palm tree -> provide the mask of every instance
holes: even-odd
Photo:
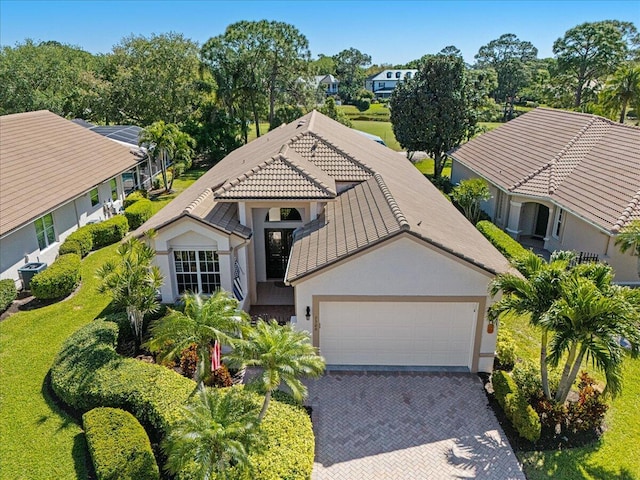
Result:
[[[619,117],[619,122],[624,123],[626,112],[628,105],[640,105],[640,65],[625,64],[621,66],[607,82],[601,94],[601,98],[604,106],[611,112],[620,112]]]
[[[541,319],[560,295],[561,279],[568,274],[570,261],[574,255],[570,252],[557,252],[552,255],[549,263],[532,253],[515,261],[515,265],[522,274],[522,276],[511,273],[500,274],[493,280],[490,286],[490,292],[493,297],[502,291],[504,296],[489,309],[489,319],[494,321],[507,312],[530,316],[530,323],[535,326],[541,326]],[[540,357],[540,365],[543,393],[551,401],[551,393],[549,388],[547,362],[547,347],[549,330],[542,326]]]
[[[559,403],[564,403],[580,369],[583,359],[591,360],[592,364],[606,375],[606,390],[614,396],[621,392],[621,367],[624,356],[624,351],[619,342],[621,336],[629,340],[632,346],[631,354],[636,356],[640,347],[640,333],[639,326],[640,296],[630,294],[630,289],[611,285],[613,276],[611,267],[601,264],[576,266],[562,282],[561,296],[543,317],[540,323],[544,328],[553,332],[550,343],[549,363],[553,366],[557,366],[565,354],[566,358],[555,401]]]
[[[167,458],[165,468],[172,476],[184,471],[190,474],[189,478],[205,479],[226,478],[229,468],[233,466],[237,470],[250,470],[249,451],[260,443],[261,438],[258,428],[257,414],[258,408],[256,403],[242,391],[232,388],[225,392],[205,388],[188,406],[183,408],[183,419],[172,428],[162,444],[162,449]]]
[[[186,158],[189,165],[193,153],[192,148],[195,143],[194,139],[186,133],[182,132],[177,125],[160,120],[152,124],[141,131],[138,143],[141,146],[145,145],[151,158],[160,161],[160,165],[163,182],[166,192],[171,189],[173,181],[173,176],[170,184],[168,183],[167,174],[168,165],[171,160],[184,162]]]
[[[322,375],[325,366],[324,359],[318,355],[316,349],[312,346],[308,332],[294,330],[290,325],[280,326],[274,319],[269,322],[259,320],[255,328],[251,330],[247,339],[237,344],[230,358],[243,362],[248,366],[262,367],[262,375],[256,379],[258,384],[265,392],[265,399],[259,417],[260,422],[264,418],[273,392],[284,382],[290,389],[294,398],[298,401],[302,401],[307,396],[307,387],[300,381],[300,376],[315,377]]]
[[[629,251],[634,255],[637,256],[637,268],[639,278],[640,276],[640,220],[635,220],[631,222],[620,231],[615,241],[615,245],[619,247],[622,253]]]
[[[208,298],[196,293],[187,293],[183,294],[184,311],[172,310],[151,328],[151,339],[147,344],[152,352],[163,352],[163,357],[169,359],[178,358],[183,350],[193,344],[197,344],[198,362],[196,370],[196,376],[197,388],[202,389],[205,381],[211,376],[211,347],[216,341],[223,345],[233,345],[235,338],[241,337],[243,333],[248,327],[248,314],[238,309],[238,302],[225,291],[218,291],[212,296]],[[171,346],[165,350],[167,345]]]
[[[117,248],[118,258],[110,260],[97,270],[96,276],[102,280],[98,287],[98,293],[112,295],[114,306],[125,309],[136,339],[136,349],[141,343],[144,314],[157,312],[159,305],[156,294],[163,282],[163,277],[158,267],[151,265],[155,255],[154,250],[143,242],[135,238],[131,238]]]

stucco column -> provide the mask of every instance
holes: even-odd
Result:
[[[156,251],[155,260],[156,265],[158,266],[164,278],[164,282],[160,290],[162,303],[173,303],[177,295],[173,290],[173,286],[175,282],[173,274],[171,270],[170,261],[171,252],[167,251]]]
[[[232,260],[232,256],[230,251],[225,251],[217,250],[220,271],[221,283],[221,288],[228,292],[232,292],[232,284],[233,280],[232,275],[233,269]]]
[[[515,239],[518,239],[520,232],[519,226],[520,222],[520,218],[522,207],[522,203],[510,200],[509,216],[507,224],[506,232]]]

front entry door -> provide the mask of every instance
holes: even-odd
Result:
[[[546,234],[547,225],[549,217],[549,208],[543,205],[539,204],[538,205],[534,235],[536,237],[545,238]]]
[[[266,267],[266,276],[270,279],[283,279],[284,277],[289,257],[294,229],[265,229]]]

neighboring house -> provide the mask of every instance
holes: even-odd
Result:
[[[365,89],[372,91],[377,98],[386,98],[390,97],[397,84],[401,81],[411,79],[419,71],[416,69],[387,69],[366,79],[365,84]]]
[[[136,189],[142,189],[149,190],[153,188],[153,178],[161,172],[161,166],[159,160],[152,160],[147,154],[147,150],[144,146],[139,146],[139,139],[143,128],[133,125],[115,125],[103,126],[95,125],[80,119],[74,119],[73,122],[121,144],[129,147],[137,153],[142,159],[136,166],[134,171],[123,174],[123,184],[125,195]]]
[[[135,170],[141,158],[129,148],[107,139],[48,111],[27,112],[0,117],[0,278],[18,280],[18,268],[29,262],[39,261],[51,264],[57,255],[58,247],[68,234],[89,222],[103,219],[105,203],[118,209],[124,196],[123,177]]]
[[[309,331],[329,365],[402,365],[460,369],[466,371],[491,371],[496,335],[487,333],[488,284],[496,274],[508,270],[508,262],[409,161],[400,155],[315,111],[280,127],[229,154],[177,198],[133,233],[141,237],[151,228],[156,235],[146,240],[157,250],[156,261],[166,279],[161,291],[163,302],[174,302],[185,290],[209,294],[220,288],[232,292],[249,313],[269,315],[268,306],[287,310],[297,328]]]
[[[465,178],[482,177],[490,184],[492,199],[483,206],[495,223],[517,239],[539,239],[546,250],[572,250],[595,256],[608,263],[615,269],[617,282],[639,284],[634,258],[629,254],[623,255],[614,243],[619,230],[634,219],[640,219],[640,129],[593,115],[564,111],[538,108],[468,142],[449,154],[453,160],[451,179],[454,184]]]
[[[326,92],[326,96],[338,95],[339,80],[329,73],[328,75],[320,75],[314,77],[314,84],[317,89],[323,88],[321,89]]]

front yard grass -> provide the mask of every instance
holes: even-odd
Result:
[[[640,480],[640,455],[636,454],[640,440],[640,381],[640,359],[627,358],[624,363],[623,394],[611,402],[606,418],[607,430],[596,445],[558,451],[528,452],[518,452],[517,456],[522,463],[528,480],[558,479],[569,480],[603,480],[607,479],[628,480]],[[531,326],[526,318],[513,315],[502,318],[501,323],[512,332],[517,346],[517,354],[521,358],[539,362],[539,342],[540,336],[536,328]],[[589,365],[584,365],[599,382],[604,378]]]

